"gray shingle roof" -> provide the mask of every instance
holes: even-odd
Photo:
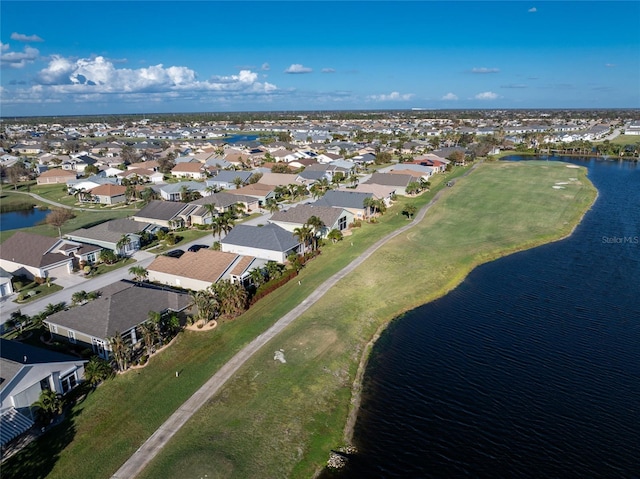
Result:
[[[345,208],[360,209],[364,209],[364,199],[373,197],[373,193],[366,193],[350,191],[330,190],[325,193],[325,195],[312,204],[319,206],[340,207]]]
[[[405,187],[411,182],[416,180],[410,175],[397,174],[373,173],[369,179],[363,183],[368,184],[377,184],[381,185],[401,187]]]
[[[181,210],[185,208],[185,204],[184,203],[154,200],[134,215],[135,217],[142,218],[147,218],[168,221],[175,217]]]
[[[343,211],[341,208],[328,207],[324,206],[316,206],[308,204],[299,204],[287,210],[275,212],[269,220],[296,224],[305,224],[311,216],[316,216],[322,220],[327,227],[330,227],[336,223]]]
[[[300,243],[292,233],[274,224],[268,224],[262,227],[246,225],[236,225],[221,241],[221,243],[247,247],[252,247],[272,251],[285,252],[297,247]]]
[[[127,218],[122,218],[108,221],[89,228],[82,228],[68,234],[69,237],[91,239],[117,243],[124,234],[137,234],[152,226],[149,222],[140,222]]]
[[[69,260],[71,258],[59,253],[45,253],[49,250],[60,240],[58,239],[19,231],[3,242],[0,248],[0,258],[20,264],[41,268],[53,264]]]
[[[49,316],[46,321],[61,326],[98,338],[106,339],[113,336],[118,332],[123,333],[147,320],[149,312],[162,312],[167,310],[180,311],[186,308],[190,301],[187,294],[165,289],[160,289],[121,281],[113,285],[109,292],[103,291],[103,295],[97,299],[89,302]]]

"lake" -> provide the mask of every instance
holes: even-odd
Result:
[[[36,208],[29,210],[25,210],[10,212],[0,214],[0,231],[3,231],[22,228],[30,227],[42,222],[50,211]]]
[[[363,400],[355,430],[355,443],[359,450],[348,469],[334,477],[409,478],[595,478],[640,478],[640,167],[634,163],[568,158],[562,160],[589,167],[589,177],[600,192],[597,201],[570,238],[500,259],[475,269],[460,286],[443,298],[418,308],[393,322],[375,345],[365,376]]]

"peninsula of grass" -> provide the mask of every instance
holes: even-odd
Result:
[[[443,294],[457,284],[475,265],[506,253],[558,238],[568,233],[593,201],[595,193],[582,170],[569,169],[558,163],[533,162],[512,164],[486,164],[451,188],[442,188],[442,182],[464,172],[464,168],[433,179],[432,191],[419,197],[399,200],[376,225],[366,224],[340,243],[326,245],[323,254],[307,265],[299,277],[302,283],[291,282],[264,298],[236,321],[222,323],[213,331],[181,333],[171,347],[153,357],[145,368],[131,371],[105,383],[74,408],[62,424],[3,464],[3,477],[107,478],[196,390],[232,356],[380,238],[408,222],[401,212],[405,204],[425,205],[440,188],[444,194],[419,226],[392,240],[257,354],[214,400],[207,403],[142,475],[146,477],[310,477],[325,463],[329,450],[341,444],[351,397],[351,386],[365,346],[379,328],[401,313]],[[287,363],[274,362],[274,351],[283,349]],[[564,189],[552,189],[557,182],[568,182]]]

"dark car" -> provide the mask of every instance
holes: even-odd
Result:
[[[166,256],[177,258],[180,258],[184,253],[184,251],[180,249],[176,249],[176,250],[169,251],[163,254]]]
[[[192,252],[196,252],[204,248],[208,248],[208,245],[198,244],[197,244],[190,246],[188,249],[188,251]]]

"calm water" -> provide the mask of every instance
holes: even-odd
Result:
[[[462,285],[442,299],[421,307],[392,324],[377,344],[366,375],[364,399],[356,427],[355,441],[361,453],[341,477],[462,478],[640,478],[640,243],[640,167],[630,163],[566,160],[589,167],[589,177],[601,193],[596,203],[569,239],[510,256],[477,268]]]
[[[31,210],[18,211],[5,213],[0,214],[0,231],[10,230],[34,226],[44,220],[46,216],[50,211],[48,210],[42,210],[35,208]]]

